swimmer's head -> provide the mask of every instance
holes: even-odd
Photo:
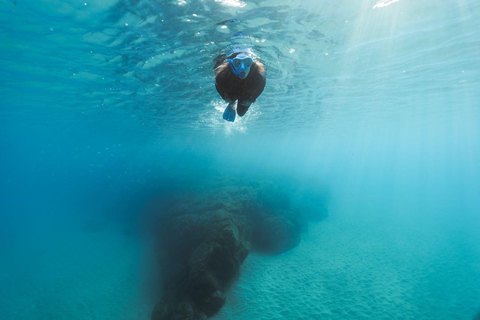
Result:
[[[253,58],[249,55],[245,53],[241,53],[231,59],[226,59],[229,63],[233,73],[241,79],[245,79],[248,75],[251,67],[253,64]]]

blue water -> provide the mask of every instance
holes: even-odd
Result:
[[[0,318],[6,319],[149,319],[156,298],[147,276],[154,267],[150,240],[141,233],[142,216],[151,202],[168,190],[179,195],[193,187],[201,188],[219,179],[230,178],[272,182],[290,194],[293,203],[311,216],[328,208],[328,218],[310,220],[297,247],[278,255],[250,254],[241,268],[241,274],[227,294],[227,302],[214,319],[473,319],[480,314],[480,53],[480,2],[473,0],[323,1],[151,0],[0,0]],[[221,118],[225,104],[215,91],[212,67],[215,56],[239,46],[252,48],[267,68],[267,87],[246,115],[229,124]]]

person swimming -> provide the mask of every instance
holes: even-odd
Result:
[[[260,62],[251,54],[244,51],[231,53],[229,56],[221,55],[216,58],[216,63],[214,67],[215,73],[215,85],[216,89],[220,95],[228,104],[223,114],[223,119],[234,122],[235,118],[235,103],[238,99],[236,113],[241,117],[245,114],[250,106],[264,90],[266,82],[265,71],[264,65]]]

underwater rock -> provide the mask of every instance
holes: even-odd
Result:
[[[255,226],[254,239],[255,246],[262,251],[270,253],[280,253],[288,250],[296,246],[300,240],[300,236],[301,226],[299,222],[293,219],[290,219],[286,216],[273,216],[267,217],[262,220]]]
[[[237,275],[242,264],[252,248],[266,253],[275,254],[291,249],[299,243],[304,223],[299,210],[291,208],[289,195],[272,183],[262,182],[247,183],[239,181],[227,181],[219,180],[203,186],[202,190],[181,192],[178,196],[166,199],[160,214],[159,227],[155,229],[158,236],[159,260],[161,267],[161,277],[163,281],[163,298],[156,306],[152,314],[152,320],[189,319],[205,319],[217,313],[226,302],[225,292]]]
[[[156,306],[152,316],[153,320],[174,319],[201,319],[214,314],[223,306],[226,300],[224,292],[247,256],[250,248],[251,227],[244,218],[223,210],[204,212],[200,214],[178,214],[170,217],[166,222],[161,233],[161,250],[164,285],[164,299]]]
[[[274,185],[265,184],[258,187],[255,196],[245,207],[243,213],[253,222],[253,233],[252,244],[253,248],[262,252],[273,254],[277,254],[288,250],[298,245],[300,238],[300,234],[304,227],[305,223],[302,213],[298,210],[292,208],[288,194]]]

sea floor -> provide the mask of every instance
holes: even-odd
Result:
[[[227,303],[213,319],[460,319],[472,320],[480,310],[480,243],[470,241],[461,233],[430,228],[412,227],[385,220],[380,221],[337,215],[333,213],[325,220],[309,224],[308,229],[302,236],[302,241],[296,248],[279,255],[250,254],[242,266],[240,276],[227,294]],[[5,254],[7,258],[0,266],[0,307],[2,319],[30,320],[85,319],[139,320],[149,319],[154,303],[145,298],[144,258],[146,244],[111,227],[91,234],[72,228],[51,233],[50,237],[17,244],[15,250]]]
[[[227,303],[214,319],[418,319],[473,319],[480,310],[480,245],[476,243],[466,243],[462,234],[448,234],[429,229],[415,228],[390,223],[338,217],[333,215],[321,222],[311,224],[298,247],[277,256],[266,256],[252,253],[242,267],[242,275],[229,293]]]
[[[55,229],[48,236],[42,235],[33,242],[15,244],[15,251],[8,254],[8,260],[0,265],[0,301],[1,319],[16,320],[79,320],[93,319],[104,320],[109,319],[114,320],[123,319],[127,320],[148,319],[152,306],[142,300],[141,289],[142,283],[141,274],[142,249],[141,244],[122,234],[113,228],[91,233],[85,233],[79,228],[66,227],[61,230]]]

